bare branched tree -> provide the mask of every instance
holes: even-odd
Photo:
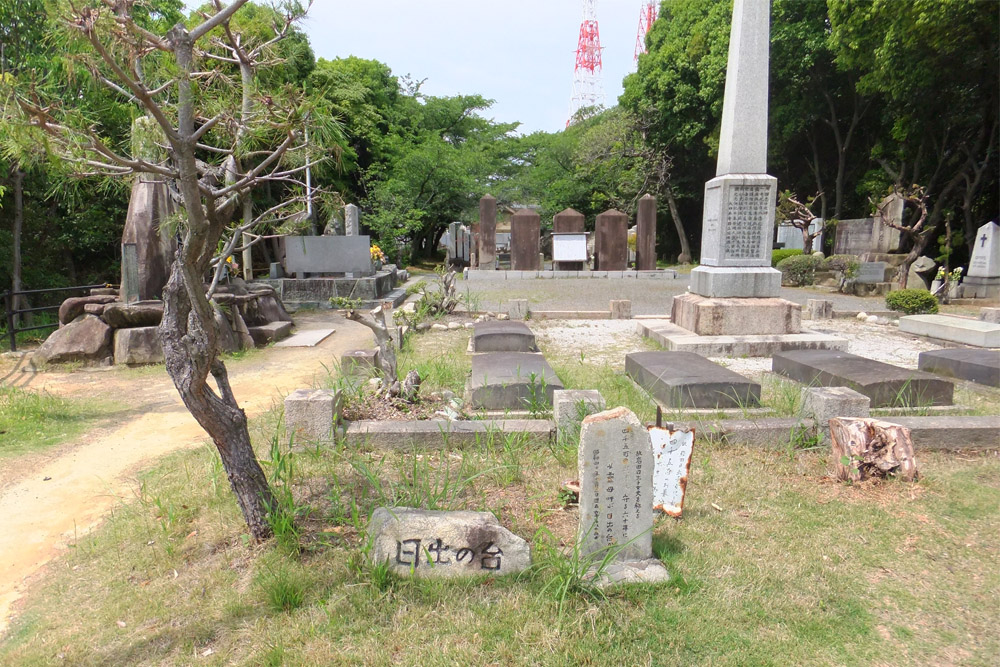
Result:
[[[138,25],[131,16],[133,1],[105,0],[101,6],[69,5],[64,22],[86,47],[81,55],[95,79],[137,105],[158,126],[157,139],[166,155],[162,162],[128,154],[104,141],[98,130],[66,110],[50,107],[40,93],[25,90],[18,99],[24,118],[49,146],[84,173],[117,176],[134,173],[154,174],[165,179],[184,211],[178,230],[179,245],[164,292],[164,312],[159,331],[169,374],[187,408],[214,441],[252,537],[259,540],[271,536],[268,514],[275,506],[272,491],[252,448],[245,414],[234,395],[217,343],[219,335],[210,298],[229,255],[240,250],[241,236],[265,220],[274,224],[291,219],[303,208],[304,196],[294,196],[257,216],[252,215],[250,197],[253,188],[269,182],[289,191],[301,191],[300,176],[309,165],[301,132],[315,110],[299,90],[264,91],[255,79],[255,70],[276,58],[274,48],[305,11],[294,2],[273,28],[273,38],[255,41],[240,32],[233,19],[248,0],[214,0],[192,28],[179,23],[160,36]],[[242,207],[242,222],[231,225]]]
[[[785,191],[779,194],[776,212],[776,218],[778,222],[787,224],[799,230],[803,238],[803,254],[809,255],[813,252],[813,240],[823,232],[822,226],[814,232],[810,232],[810,228],[814,220],[819,217],[810,210],[815,202],[822,197],[824,193],[819,193],[807,199],[804,203],[799,200],[795,194],[789,191]]]
[[[892,192],[903,199],[904,206],[910,205],[914,210],[910,218],[911,224],[899,224],[892,222],[888,210],[892,198],[884,198],[880,204],[870,200],[875,210],[876,220],[900,232],[910,248],[903,262],[897,269],[897,281],[901,287],[906,288],[910,266],[919,258],[936,233],[936,226],[926,225],[928,218],[928,197],[924,188],[914,184],[907,188],[895,185]],[[908,219],[904,216],[904,222]]]

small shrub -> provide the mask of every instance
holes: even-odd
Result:
[[[803,254],[802,249],[778,249],[772,250],[771,267],[777,267],[780,262],[786,258]]]
[[[776,268],[782,272],[782,283],[798,286],[811,285],[815,283],[815,273],[821,262],[820,258],[810,255],[798,255],[788,257],[780,261]]]
[[[329,300],[332,308],[349,310],[361,308],[362,301],[360,298],[339,297],[331,297]]]
[[[906,314],[932,314],[938,312],[938,302],[935,296],[926,290],[916,289],[902,289],[886,294],[886,305],[890,310],[902,312]]]
[[[844,277],[849,280],[855,278],[860,267],[860,262],[857,256],[850,255],[833,255],[823,260],[819,268],[823,271],[836,271],[842,273]]]

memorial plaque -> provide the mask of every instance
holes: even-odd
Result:
[[[652,494],[654,465],[649,432],[628,408],[620,407],[583,418],[578,456],[578,470],[580,482],[580,550],[582,555],[599,554],[608,549],[620,548],[613,559],[623,561],[649,559],[652,555]]]
[[[858,271],[855,281],[860,284],[872,284],[885,282],[885,274],[887,262],[861,262]]]
[[[770,266],[771,235],[774,219],[774,204],[776,189],[776,179],[766,175],[731,175],[714,178],[706,184],[703,225],[702,264],[709,266]]]
[[[553,233],[552,237],[553,243],[553,261],[558,262],[583,262],[587,260],[587,233]]]
[[[650,425],[649,432],[654,460],[653,485],[653,508],[670,516],[677,518],[681,517],[689,473],[695,435],[693,429],[674,430]]]

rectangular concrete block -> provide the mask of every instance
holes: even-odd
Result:
[[[588,415],[603,411],[606,407],[604,399],[598,390],[555,390],[553,394],[553,421],[555,422],[557,438],[572,437],[578,435],[581,422]]]
[[[692,293],[686,293],[673,298],[671,320],[673,324],[701,336],[781,335],[786,334],[797,334],[801,332],[801,305],[779,298],[708,298]]]
[[[284,400],[286,432],[293,441],[298,442],[304,440],[311,443],[332,442],[334,437],[334,427],[339,421],[342,402],[342,396],[340,391],[328,389],[299,389],[288,395]]]
[[[541,354],[518,352],[494,352],[473,355],[471,375],[468,386],[468,402],[474,409],[505,410],[545,409],[550,408],[554,390],[563,389],[563,384]]]
[[[1000,347],[1000,324],[995,324],[985,321],[946,315],[908,315],[900,318],[899,323],[900,331],[963,344],[977,347],[992,348]]]
[[[157,326],[116,329],[114,333],[114,364],[119,365],[137,365],[163,363],[164,357]]]
[[[485,321],[474,323],[471,340],[472,351],[477,353],[496,352],[537,352],[538,350],[534,334],[527,325],[521,322],[503,321]]]
[[[349,350],[342,355],[340,360],[341,366],[341,373],[346,376],[347,375],[357,374],[362,375],[375,374],[379,368],[379,351],[376,347],[375,349],[361,349]]]
[[[283,339],[289,335],[292,326],[292,322],[275,321],[263,325],[248,327],[248,331],[256,346],[260,347]]]
[[[631,319],[632,315],[631,300],[610,300],[610,318],[614,320],[619,319]]]
[[[626,354],[626,374],[649,394],[669,408],[703,408],[758,407],[760,399],[760,385],[695,353],[687,352],[651,351]]]
[[[919,356],[918,365],[919,369],[924,371],[943,375],[990,386],[1000,387],[1000,350],[957,348],[959,349],[945,349],[921,352]]]
[[[528,299],[512,299],[507,301],[507,311],[511,320],[516,321],[523,321],[527,319],[528,315]]]
[[[847,387],[804,387],[801,393],[801,409],[803,416],[814,420],[817,428],[817,433],[822,441],[827,441],[829,437],[829,420],[833,418],[846,417],[869,417],[871,398]]]
[[[953,404],[954,384],[923,371],[907,369],[840,351],[826,350],[795,350],[776,354],[772,357],[772,371],[776,373],[810,386],[847,386],[871,398],[871,407],[912,407]]]

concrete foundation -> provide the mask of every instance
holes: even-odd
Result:
[[[801,333],[801,306],[781,298],[708,298],[690,292],[673,298],[672,316],[671,320],[673,324],[700,336],[729,336],[795,334]]]

